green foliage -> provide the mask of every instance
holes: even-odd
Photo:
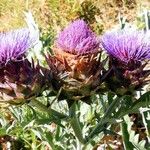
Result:
[[[103,94],[97,94],[92,97],[92,104],[89,105],[82,102],[76,102],[70,109],[65,100],[57,102],[57,96],[55,97],[47,94],[46,91],[43,97],[39,98],[21,106],[10,106],[6,109],[1,108],[0,121],[0,149],[9,141],[11,144],[11,150],[21,149],[28,150],[43,150],[48,149],[57,150],[84,149],[82,150],[91,149],[97,146],[100,141],[107,135],[113,136],[113,135],[117,136],[121,135],[124,143],[127,142],[130,149],[150,149],[150,112],[149,108],[150,102],[150,92],[147,92],[138,98],[132,96],[126,95],[119,97],[114,93],[110,92]],[[33,12],[35,10],[35,16],[40,25],[41,34],[40,39],[43,45],[41,53],[51,51],[51,47],[54,41],[56,34],[71,21],[78,18],[81,18],[88,22],[94,31],[99,34],[105,30],[110,28],[110,24],[114,24],[119,21],[113,13],[112,17],[110,12],[115,10],[117,4],[115,2],[111,3],[107,3],[91,0],[78,0],[80,1],[72,0],[61,0],[59,1],[55,0],[39,1],[28,3],[27,0],[25,5],[22,1],[15,1],[15,2],[3,0],[0,3],[0,16],[1,30],[12,28],[24,25],[24,23],[21,18],[23,17],[21,12],[31,7]],[[141,140],[140,138],[140,134],[133,130],[134,123],[129,115],[133,115],[135,113],[142,116],[139,121],[145,129],[144,134],[146,138]],[[138,28],[143,28],[147,25],[143,22],[143,18],[138,18]],[[128,8],[129,12],[132,8],[129,8],[128,1],[124,1],[124,4],[120,4],[124,8]],[[5,22],[3,18],[7,13],[9,22]],[[120,125],[123,130],[116,129]],[[144,111],[138,111],[142,108],[145,108]],[[102,5],[106,7],[103,11]],[[39,7],[39,5],[43,4],[43,7]],[[10,13],[11,8],[14,13]],[[134,2],[133,7],[137,4]],[[109,8],[109,12],[105,10]],[[44,61],[42,66],[45,66]]]
[[[137,149],[142,150],[146,150],[145,143],[146,145],[146,141],[144,140],[139,141],[139,134],[136,134],[135,131],[132,130],[133,121],[132,123],[130,119],[128,116],[124,116],[125,123],[122,124],[122,128],[124,128],[123,134],[129,135],[124,137],[126,137],[126,139],[124,141],[128,142],[124,144],[126,145],[126,147],[125,145],[126,149],[135,149],[135,150]]]

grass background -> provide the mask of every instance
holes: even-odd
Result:
[[[47,30],[54,30],[52,31],[57,32],[62,28],[70,21],[74,20],[78,18],[81,18],[87,21],[91,26],[98,34],[113,27],[113,26],[118,24],[118,15],[126,17],[128,22],[136,23],[138,17],[143,9],[150,8],[150,1],[148,0],[93,0],[0,0],[0,31],[11,30],[9,29],[25,26],[24,15],[24,11],[30,10],[34,16],[39,26],[43,32],[47,32]]]

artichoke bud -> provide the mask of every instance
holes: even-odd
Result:
[[[3,67],[4,68],[0,68],[0,71],[3,72],[3,76],[0,77],[4,79],[2,81],[1,79],[0,87],[0,91],[1,95],[0,102],[5,102],[15,104],[15,103],[18,104],[22,103],[32,98],[40,95],[42,91],[45,87],[45,81],[44,76],[40,73],[40,69],[39,65],[38,68],[34,68],[32,64],[27,60],[26,59],[21,61],[15,62],[10,62]]]
[[[126,94],[130,94],[134,93],[135,90],[141,90],[146,83],[147,83],[147,79],[150,73],[150,70],[146,68],[147,64],[149,63],[150,55],[150,45],[148,41],[149,37],[148,33],[142,31],[130,29],[122,29],[124,30],[115,31],[104,34],[102,38],[102,46],[107,52],[110,58],[110,62],[109,66],[110,70],[109,75],[106,81],[107,82],[107,86],[113,91],[114,91],[118,94],[122,95]]]
[[[27,49],[29,49],[34,41],[35,40],[30,37],[30,32],[29,30],[25,28],[26,29],[20,29],[8,32],[6,32],[0,33],[0,99],[1,107],[3,107],[4,103],[13,104],[21,104],[35,97],[40,95],[41,93],[45,88],[45,79],[42,73],[41,72],[42,68],[38,65],[35,66],[33,60],[31,64],[26,58],[26,53]]]
[[[56,40],[53,48],[54,56],[48,55],[46,58],[49,67],[53,74],[53,88],[56,93],[61,89],[61,91],[60,95],[58,99],[60,100],[65,99],[82,100],[86,97],[90,97],[94,90],[99,89],[96,87],[100,86],[101,80],[101,75],[103,67],[101,62],[100,59],[100,55],[101,51],[99,51],[99,41],[95,35],[89,28],[86,23],[82,20],[77,20],[72,23],[59,34],[57,40]]]

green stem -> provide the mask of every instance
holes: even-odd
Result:
[[[90,133],[88,137],[88,141],[96,135],[101,132],[104,127],[103,125],[107,123],[106,122],[105,120],[108,120],[106,118],[114,111],[115,107],[118,103],[118,102],[120,99],[121,98],[116,98],[110,105],[106,111],[104,116],[96,126]]]
[[[75,135],[82,144],[85,144],[86,142],[86,141],[83,137],[81,127],[78,119],[76,115],[76,102],[74,102],[70,108],[69,113],[71,120],[70,118],[70,123],[72,128],[74,131]]]
[[[122,122],[121,125],[122,136],[124,144],[124,146],[125,150],[133,150],[133,148],[134,148],[132,144],[129,140],[129,134],[127,128],[127,124],[124,122]]]

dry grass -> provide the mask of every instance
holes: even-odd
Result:
[[[24,11],[29,10],[31,10],[34,15],[37,16],[34,18],[38,19],[38,21],[42,26],[43,21],[40,20],[39,16],[41,13],[41,8],[42,10],[45,3],[45,1],[43,0],[29,0],[31,1],[25,0],[1,0],[0,3],[0,22],[1,26],[0,27],[0,31],[4,30],[8,30],[13,28],[22,27],[20,26],[25,26],[24,15]]]
[[[24,17],[24,16],[23,12],[27,10],[32,10],[31,11],[35,17],[35,18],[42,30],[52,29],[56,32],[60,30],[63,27],[70,21],[78,18],[82,18],[88,22],[93,28],[97,33],[100,33],[111,28],[115,25],[118,24],[118,15],[119,13],[127,18],[127,21],[131,22],[135,22],[137,14],[144,8],[150,8],[150,2],[147,0],[139,1],[141,0],[0,0],[0,31],[7,30],[18,27],[25,26]]]

